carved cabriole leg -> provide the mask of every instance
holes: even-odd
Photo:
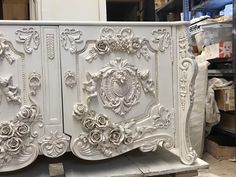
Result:
[[[178,105],[177,106],[177,117],[178,115],[177,124],[177,130],[176,135],[177,143],[177,147],[179,151],[179,155],[183,163],[189,165],[193,164],[197,157],[196,151],[192,148],[189,135],[189,120],[192,107],[193,101],[194,88],[193,88],[196,75],[197,71],[197,66],[194,59],[190,58],[188,39],[185,26],[178,29],[177,41],[178,40],[177,50],[178,54],[177,81],[177,87],[178,91],[177,100]]]

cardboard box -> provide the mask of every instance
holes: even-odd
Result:
[[[236,146],[232,143],[234,143],[234,141],[223,136],[210,136],[206,138],[206,142],[205,147],[207,152],[209,153],[214,157],[220,160],[232,159],[232,158],[236,157]]]
[[[4,0],[2,1],[3,7],[3,19],[6,20],[28,20],[29,18],[29,1],[27,0]]]
[[[215,90],[215,98],[219,109],[225,111],[231,111],[235,110],[235,101],[234,88],[230,87],[226,87],[226,88],[218,90]]]
[[[206,60],[214,59],[218,58],[221,59],[225,59],[232,58],[232,41],[221,41],[221,42],[207,46],[204,48]]]
[[[234,133],[236,134],[236,116],[233,114],[225,113],[221,115],[221,119],[218,125],[219,128],[229,132]]]

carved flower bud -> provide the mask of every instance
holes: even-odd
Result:
[[[132,38],[131,40],[131,44],[130,44],[128,52],[129,51],[130,53],[134,53],[141,48],[141,42],[139,38]]]
[[[7,153],[11,155],[15,155],[19,153],[21,150],[23,145],[22,144],[22,140],[20,138],[16,137],[13,137],[9,139],[4,143],[4,147]]]
[[[30,130],[30,128],[27,124],[23,123],[19,125],[18,125],[16,130],[16,134],[20,137],[23,137],[29,134]]]
[[[88,131],[94,129],[96,122],[94,118],[86,118],[82,120],[82,122],[83,128],[84,128]]]
[[[16,117],[21,121],[24,122],[33,122],[35,120],[37,111],[35,107],[33,106],[29,106],[25,105],[21,107],[19,112],[18,113]]]
[[[109,44],[107,40],[100,40],[98,41],[97,41],[95,45],[95,50],[99,53],[97,54],[103,55],[109,52],[110,50]]]
[[[74,105],[73,114],[74,117],[80,120],[81,119],[82,119],[87,111],[87,106],[86,105],[81,103],[78,103]]]
[[[88,139],[89,143],[93,145],[97,145],[104,140],[104,137],[101,131],[96,129],[91,131],[90,132],[88,135]]]
[[[96,116],[96,126],[99,128],[104,128],[108,126],[109,122],[108,117],[102,114],[100,114]]]
[[[108,137],[109,141],[115,145],[118,145],[116,146],[120,145],[120,144],[124,139],[124,131],[121,130],[121,128],[116,128],[112,129],[109,133]]]
[[[124,141],[124,144],[128,145],[132,143],[133,143],[134,139],[132,136],[127,136],[125,137],[123,143]]]
[[[12,124],[7,122],[4,122],[0,124],[0,138],[4,139],[11,138],[13,136],[14,132],[13,126]]]

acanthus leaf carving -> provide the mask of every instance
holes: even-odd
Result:
[[[154,40],[153,38],[152,42],[157,44],[158,45],[157,47],[158,51],[163,52],[170,46],[171,41],[171,37],[169,32],[165,29],[156,29],[158,30],[153,30],[152,33],[153,37],[154,35]]]
[[[37,157],[38,153],[38,148],[35,144],[35,139],[38,135],[38,128],[36,131],[34,126],[38,125],[40,129],[43,126],[42,121],[42,115],[40,114],[38,106],[31,99],[32,103],[31,105],[24,105],[21,107],[14,120],[2,122],[0,124],[0,162],[0,167],[1,171],[9,171],[9,165],[15,164],[19,164],[19,168],[24,167],[25,162],[25,166],[33,161]]]
[[[62,46],[65,50],[69,50],[71,54],[74,54],[77,50],[77,44],[81,43],[83,42],[82,38],[81,40],[82,32],[77,29],[73,28],[65,28],[67,29],[63,29],[65,30],[61,32],[60,38],[62,45]]]
[[[11,76],[7,78],[1,78],[0,76],[0,87],[2,91],[2,92],[5,96],[7,101],[9,102],[13,101],[11,102],[17,102],[15,103],[21,104],[21,98],[19,94],[19,88],[17,86],[13,85],[12,80],[12,76]]]
[[[120,51],[125,52],[128,54],[134,54],[139,58],[144,57],[145,60],[150,60],[151,58],[148,52],[148,50],[146,44],[146,39],[142,39],[139,37],[133,36],[135,35],[131,28],[122,28],[117,31],[110,27],[103,27],[100,34],[100,38],[96,41],[94,46],[89,50],[88,54],[85,58],[90,64],[94,60],[100,57],[115,51]]]
[[[64,154],[68,148],[69,144],[69,140],[70,140],[69,136],[62,134],[57,131],[51,131],[49,134],[45,135],[41,138],[38,140],[40,147],[41,153],[42,151],[45,156],[52,158],[58,157]]]
[[[157,105],[152,108],[150,116],[146,121],[151,121],[149,125],[140,125],[140,121],[143,122],[144,120],[139,121],[132,119],[124,122],[116,123],[111,123],[110,119],[104,114],[99,114],[92,110],[88,110],[87,104],[78,103],[74,105],[73,114],[72,112],[74,118],[80,121],[83,132],[72,143],[72,152],[79,153],[84,156],[94,156],[98,154],[102,154],[104,156],[109,157],[113,156],[113,152],[117,152],[134,143],[146,138],[145,134],[146,135],[150,135],[154,132],[159,129],[166,129],[170,127],[171,123],[171,119],[173,119],[173,113],[169,112],[167,109],[160,105]],[[154,144],[159,146],[161,142],[164,142],[163,147],[168,148],[173,147],[173,139],[169,135],[161,136],[155,135],[155,138],[159,140]],[[141,148],[144,152],[146,147],[151,145],[143,144]],[[161,125],[160,127],[160,122],[166,122],[165,126]]]
[[[32,95],[35,96],[37,95],[37,91],[41,88],[41,76],[40,74],[36,72],[32,72],[29,76],[29,86],[31,90]]]
[[[129,112],[133,106],[139,103],[139,99],[141,94],[141,88],[145,94],[149,93],[155,95],[154,82],[150,77],[149,71],[140,72],[135,66],[128,63],[127,60],[123,60],[120,58],[114,59],[116,60],[111,60],[109,64],[99,71],[99,73],[92,74],[88,73],[87,78],[88,81],[84,83],[84,87],[83,89],[88,95],[87,100],[89,104],[90,99],[95,97],[99,94],[103,104],[105,108],[108,108],[112,110],[117,114],[122,116]]]
[[[31,54],[33,51],[33,49],[37,50],[39,46],[40,42],[40,37],[39,32],[32,27],[24,27],[20,29],[19,29],[15,32],[16,36],[16,41],[20,43],[23,43],[25,52],[29,54]]]

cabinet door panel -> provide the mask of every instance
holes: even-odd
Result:
[[[174,134],[173,123],[173,92],[172,80],[173,75],[172,71],[171,40],[171,27],[163,26],[158,27],[152,26],[140,26],[109,26],[105,27],[99,26],[61,26],[60,30],[62,61],[62,74],[64,75],[63,92],[64,118],[64,129],[66,133],[72,136],[71,149],[75,155],[85,159],[95,160],[113,157],[138,147],[143,151],[148,151],[153,150],[162,142],[167,142],[168,146],[172,147]]]

